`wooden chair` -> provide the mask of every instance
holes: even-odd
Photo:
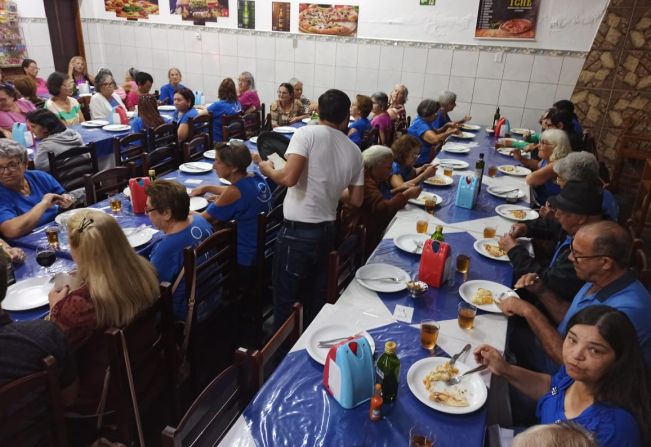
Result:
[[[262,126],[262,119],[259,111],[255,111],[250,113],[242,115],[242,119],[244,124],[244,132],[245,136],[244,139],[249,139],[260,134]]]
[[[214,139],[213,126],[213,114],[209,112],[209,113],[192,118],[188,119],[189,134],[188,135],[187,142],[202,134],[208,135],[208,146],[212,147]]]
[[[209,137],[205,134],[199,134],[194,137],[183,144],[183,161],[188,162],[201,160],[204,158],[203,153],[211,148],[209,141],[208,142]]]
[[[301,303],[295,303],[289,317],[272,336],[262,349],[258,350],[254,350],[238,349],[235,353],[235,357],[236,361],[244,365],[247,371],[246,378],[248,394],[252,396],[259,390],[264,383],[266,379],[271,373],[276,360],[277,354],[283,354],[288,351],[291,346],[296,343],[303,331],[303,311]],[[284,346],[288,347],[285,351],[280,349]]]
[[[134,176],[134,167],[131,163],[127,166],[122,166],[111,168],[92,174],[86,174],[83,176],[84,180],[87,204],[92,204],[105,199],[109,193],[120,192],[128,185],[129,179]]]
[[[172,122],[173,123],[168,123],[162,124],[153,129],[149,129],[149,133],[148,138],[149,148],[147,152],[151,152],[158,148],[165,146],[172,146],[178,151],[178,137],[176,124]]]
[[[111,397],[116,404],[115,415],[117,426],[116,440],[128,445],[145,445],[144,434],[146,422],[145,418],[150,418],[153,424],[161,424],[161,427],[152,427],[157,434],[173,417],[173,396],[170,392],[174,385],[173,375],[175,371],[175,351],[171,323],[171,285],[165,282],[161,287],[161,298],[153,305],[139,314],[134,320],[125,327],[108,329],[104,334],[111,374]]]
[[[264,120],[263,119],[263,124],[261,129],[261,133],[267,131],[272,131],[273,127],[272,128],[271,117],[271,113],[267,114]]]
[[[365,242],[366,232],[364,226],[358,226],[355,231],[348,235],[344,239],[337,249],[332,251],[329,255],[328,264],[326,302],[334,304],[354,277],[357,270],[365,262]]]
[[[147,174],[149,170],[154,170],[157,176],[165,175],[178,169],[180,156],[175,146],[161,146],[143,155],[143,169],[145,174]]]
[[[80,108],[84,117],[85,121],[91,120],[90,105],[91,96],[83,96],[77,98],[80,105]]]
[[[124,166],[129,163],[133,163],[136,168],[134,174],[140,176],[147,174],[143,169],[142,163],[143,155],[148,152],[149,148],[146,131],[135,133],[122,137],[115,137],[113,141],[113,151],[116,166]]]
[[[246,139],[244,122],[242,116],[239,114],[232,115],[226,115],[222,116],[222,142],[228,142],[232,138],[242,139],[242,140]]]
[[[645,287],[649,291],[651,292],[651,271],[644,248],[644,242],[640,239],[635,239],[632,255],[632,267],[636,272],[640,281]]]
[[[91,143],[87,145],[77,148],[70,149],[57,155],[48,151],[49,170],[50,174],[58,181],[67,192],[84,186],[83,176],[86,174],[96,174],[99,170],[95,144]]]
[[[48,445],[59,447],[66,447],[68,444],[65,424],[63,416],[63,405],[59,382],[59,370],[56,365],[56,359],[52,356],[48,356],[43,359],[44,370],[15,380],[0,386],[0,444],[8,446],[17,446],[36,445],[38,440],[49,439]],[[34,418],[34,415],[43,415],[39,418]],[[44,412],[44,400],[47,406]],[[35,398],[24,398],[31,395]],[[38,397],[44,396],[43,400]]]
[[[360,144],[360,149],[363,151],[374,145],[379,144],[379,127],[372,127],[365,135]]]

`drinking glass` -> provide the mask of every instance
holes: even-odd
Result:
[[[486,224],[484,227],[483,234],[484,238],[491,239],[491,238],[495,238],[496,234],[496,226],[493,224]]]
[[[424,220],[418,220],[416,224],[416,227],[417,233],[421,234],[423,233],[427,233],[428,225],[428,221]]]
[[[435,320],[422,320],[420,328],[420,339],[422,347],[430,351],[430,353],[433,353],[435,348],[438,337],[440,326]]]
[[[434,198],[428,198],[424,200],[424,204],[425,210],[428,213],[433,215],[436,204],[436,199]]]
[[[49,267],[53,265],[56,260],[56,253],[53,247],[50,244],[36,247],[36,260],[39,265],[44,268],[48,275],[52,274],[52,273]]]
[[[492,166],[489,166],[487,173],[489,177],[495,177],[497,174],[498,170],[496,166],[490,165]]]
[[[449,166],[444,166],[443,172],[445,176],[452,177],[453,175],[453,168]]]
[[[421,423],[416,423],[416,425],[412,426],[410,430],[409,439],[409,447],[431,447],[435,446],[436,442],[436,437],[431,427]]]
[[[468,280],[467,279],[468,274],[470,265],[470,257],[467,255],[463,254],[459,254],[456,259],[456,268],[457,272],[462,273],[464,276],[464,281]]]
[[[472,329],[474,325],[474,320],[476,315],[477,309],[474,305],[464,302],[460,302],[458,305],[458,323],[460,328],[465,329]]]
[[[111,211],[115,214],[119,213],[122,209],[122,205],[121,198],[119,193],[114,193],[109,195],[109,202],[111,209]]]
[[[48,243],[50,245],[55,248],[58,247],[59,243],[59,233],[60,229],[58,225],[50,225],[45,229],[45,233],[47,237]]]

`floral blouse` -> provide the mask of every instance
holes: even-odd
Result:
[[[274,101],[271,105],[270,110],[271,118],[271,122],[273,127],[280,126],[284,126],[289,125],[291,120],[296,117],[304,114],[304,108],[300,100],[296,99],[293,102],[289,111],[287,112],[282,109],[278,100]]]

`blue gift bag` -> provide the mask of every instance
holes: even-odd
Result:
[[[456,196],[455,205],[461,207],[471,209],[475,206],[478,194],[479,186],[478,180],[473,176],[463,176],[459,179]]]

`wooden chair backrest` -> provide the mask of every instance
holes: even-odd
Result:
[[[48,152],[49,169],[52,175],[62,186],[67,192],[84,186],[83,176],[86,174],[96,174],[99,170],[95,144],[91,143],[77,148],[70,149],[56,155],[52,152]]]
[[[209,112],[209,113],[192,118],[189,118],[188,122],[189,132],[187,141],[191,140],[201,134],[206,134],[208,137],[208,144],[211,148],[214,141],[213,118],[213,114]]]
[[[183,144],[183,161],[186,162],[197,161],[203,159],[203,153],[211,148],[208,135],[204,134],[198,134]]]
[[[134,177],[134,167],[131,163],[127,166],[121,166],[104,170],[94,174],[85,174],[84,179],[86,195],[86,201],[88,205],[92,204],[105,199],[109,193],[120,192],[128,185],[130,178]]]
[[[136,175],[141,176],[147,173],[143,172],[142,161],[142,155],[148,152],[149,148],[147,136],[146,132],[135,133],[122,137],[115,137],[113,143],[113,149],[115,164],[115,166],[123,166],[129,163],[133,163],[136,167]]]
[[[365,260],[365,242],[366,230],[362,225],[356,227],[352,233],[345,237],[341,244],[329,254],[328,265],[327,283],[326,302],[333,304],[336,302],[341,294],[355,276],[357,269],[362,266]]]
[[[226,115],[222,116],[222,142],[228,142],[232,138],[242,139],[242,140],[246,139],[244,122],[242,117],[239,113],[232,115]]]

